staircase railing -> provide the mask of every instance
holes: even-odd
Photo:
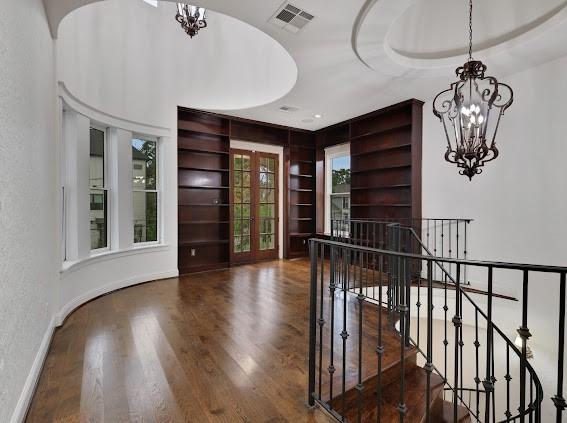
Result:
[[[563,387],[566,268],[560,267],[477,261],[434,256],[412,227],[404,227],[396,223],[372,221],[363,231],[374,233],[374,227],[381,231],[380,239],[361,246],[351,232],[342,234],[341,241],[310,239],[311,275],[309,368],[309,404],[319,403],[339,421],[346,421],[349,389],[354,387],[357,398],[357,421],[364,422],[363,403],[367,398],[368,358],[363,344],[368,337],[368,325],[374,327],[376,363],[375,421],[380,422],[384,400],[381,381],[383,356],[394,353],[399,354],[400,372],[398,380],[399,396],[397,407],[400,422],[404,422],[407,409],[406,352],[414,348],[422,358],[427,378],[425,390],[425,421],[431,421],[431,378],[434,373],[442,378],[446,392],[450,393],[455,423],[460,407],[465,407],[475,422],[542,422],[543,389],[539,378],[528,360],[528,340],[530,336],[528,314],[529,277],[542,273],[555,275],[559,284],[558,350],[556,375],[557,389],[552,401],[556,411],[557,422],[561,422],[564,408]],[[522,343],[518,348],[493,321],[494,273],[502,268],[521,273],[522,295],[522,316],[518,331]],[[485,311],[475,303],[464,287],[464,266],[483,269],[486,276],[487,303]],[[436,287],[442,289],[441,350],[434,343],[434,304],[433,291]],[[399,346],[383,345],[384,331],[394,327],[399,336]],[[466,327],[470,337],[463,337],[463,311],[475,321]],[[420,307],[425,304],[426,333],[420,333]],[[376,307],[377,321],[369,322],[366,310],[370,307]],[[465,345],[472,348],[471,359],[464,363],[463,354]],[[410,317],[418,318],[414,337],[410,333]],[[434,268],[444,275],[439,282],[434,279]],[[412,310],[412,293],[417,296],[416,311]],[[454,326],[450,337],[449,322]],[[447,271],[454,268],[454,276]]]

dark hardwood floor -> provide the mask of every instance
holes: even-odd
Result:
[[[309,267],[306,260],[294,261],[276,261],[148,283],[109,294],[86,304],[72,314],[56,332],[26,422],[331,422],[322,411],[308,409],[306,405]]]

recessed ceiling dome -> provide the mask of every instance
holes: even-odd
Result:
[[[464,1],[448,0],[417,0],[396,20],[390,29],[386,41],[393,52],[405,57],[419,59],[440,59],[465,55],[468,49],[468,5]],[[475,0],[473,4],[474,46],[475,51],[491,48],[511,40],[543,24],[567,6],[566,0]]]
[[[125,119],[161,126],[171,126],[176,106],[218,110],[243,109],[271,103],[288,93],[295,85],[297,78],[297,67],[294,60],[281,44],[264,32],[238,19],[208,10],[208,28],[193,39],[189,38],[175,19],[177,9],[174,2],[162,1],[156,9],[141,0],[104,0],[81,7],[66,16],[60,24],[57,47],[59,78],[73,95],[92,107]]]

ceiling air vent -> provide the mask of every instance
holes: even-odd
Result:
[[[285,2],[270,19],[269,21],[280,28],[292,33],[297,33],[303,29],[308,23],[314,19],[313,15],[289,3]]]
[[[289,106],[285,106],[285,105],[279,108],[280,111],[287,112],[289,113],[298,111],[300,109],[297,107]]]

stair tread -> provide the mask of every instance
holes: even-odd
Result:
[[[436,423],[454,423],[454,416],[453,403],[445,400],[439,399],[439,403],[436,406],[435,415],[436,413]],[[457,405],[457,423],[467,423],[471,421],[470,416],[468,411],[465,407],[461,405]]]
[[[386,309],[375,304],[365,301],[362,310],[362,320],[363,326],[362,335],[362,362],[360,379],[364,381],[376,376],[378,372],[378,363],[376,351],[378,344],[378,331],[379,313],[382,312],[382,345],[384,349],[382,356],[382,370],[394,369],[400,364],[400,336],[394,329],[392,323],[388,321],[388,313]],[[359,340],[358,336],[359,330],[360,306],[355,294],[347,293],[347,325],[346,329],[349,334],[346,344],[346,353],[345,392],[351,390],[358,384],[359,376]],[[333,367],[335,368],[332,379],[332,397],[335,398],[342,390],[343,367],[342,358],[343,341],[340,335],[343,330],[343,300],[342,293],[338,292],[335,296],[335,319],[333,351]],[[330,356],[330,302],[327,295],[324,302],[323,313],[326,322],[323,328],[323,345],[321,369],[322,369],[321,387],[316,386],[316,394],[321,395],[321,399],[327,402],[331,400],[331,378],[328,369],[331,363]],[[408,367],[415,367],[416,348],[407,348],[405,357],[408,362]],[[319,354],[318,343],[316,349]]]
[[[417,367],[413,367],[406,375],[405,380],[404,399],[406,407],[406,411],[404,419],[404,423],[420,423],[424,421],[426,412],[426,393],[427,373],[423,368]],[[381,414],[381,422],[398,422],[400,413],[398,409],[400,392],[400,386],[401,382],[399,379],[382,387]],[[372,422],[376,421],[376,415],[378,410],[376,402],[376,391],[373,389],[363,389],[361,401],[361,422]],[[432,372],[430,390],[431,394],[430,399],[431,411],[433,411],[433,403],[442,391],[444,384],[443,379],[436,374]],[[357,401],[353,401],[346,405],[344,416],[349,423],[357,422],[358,412],[358,408]],[[337,412],[342,415],[342,409],[339,405]]]

